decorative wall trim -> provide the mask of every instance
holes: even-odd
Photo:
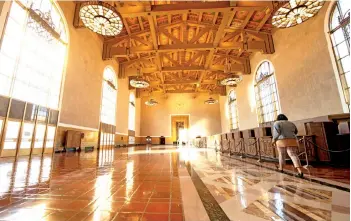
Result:
[[[149,137],[154,137],[158,138],[162,136],[160,135],[156,136],[151,136]],[[172,137],[170,136],[164,136],[162,137],[168,138]],[[146,136],[134,136],[137,137],[148,137]]]
[[[97,131],[98,133],[99,129],[94,128],[86,127],[75,125],[68,124],[62,123],[58,123],[58,126],[72,128],[84,130],[95,131]]]

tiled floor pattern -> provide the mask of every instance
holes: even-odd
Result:
[[[334,220],[339,221],[350,220],[349,192],[344,191],[279,173],[242,161],[220,156],[212,150],[187,148],[179,149],[156,146],[152,148],[141,147],[116,149],[90,153],[73,153],[55,154],[52,160],[50,156],[31,158],[33,159],[21,158],[15,163],[10,159],[0,159],[0,220],[23,221],[78,221],[82,220],[107,221],[118,220],[129,221],[156,221],[187,220],[191,221],[206,220],[215,220],[216,215],[209,205],[213,203],[218,204],[227,218],[234,221],[292,220],[303,221],[308,220],[325,221]],[[182,208],[186,204],[190,208]]]
[[[296,220],[300,221],[311,220],[325,221],[334,220],[350,220],[349,192],[343,191],[276,172],[237,160],[220,157],[214,152],[207,151],[198,153],[196,160],[192,161],[192,165],[212,194],[225,212],[231,220],[251,220],[255,221],[270,220]]]
[[[0,220],[47,221],[74,221],[85,220],[104,221],[112,220],[117,221],[121,220],[166,221],[183,221],[183,212],[179,178],[177,171],[177,162],[172,160],[177,153],[149,155],[130,155],[126,154],[127,149],[121,149],[115,152],[111,151],[102,151],[97,157],[95,153],[78,155],[73,153],[60,154],[55,156],[55,162],[51,169],[51,159],[47,156],[44,160],[36,159],[30,161],[23,159],[16,164],[9,163],[1,164],[0,209]]]
[[[328,182],[333,181],[348,184],[349,187],[350,181],[350,168],[334,167],[333,167],[326,165],[318,165],[314,164],[313,166],[309,167],[305,174],[307,177],[310,176],[318,179],[324,181]],[[267,167],[274,169],[276,169],[276,166],[277,162],[263,161],[260,164]],[[288,161],[288,163],[285,168],[286,171],[292,172],[296,172],[296,171],[291,163],[291,161]],[[257,164],[257,159],[249,158],[244,158],[243,161],[252,163]],[[238,159],[238,156],[232,156],[232,158],[237,159]],[[304,161],[302,164],[305,165]]]

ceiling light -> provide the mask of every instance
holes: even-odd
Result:
[[[153,99],[150,99],[144,103],[149,106],[154,106],[158,104],[158,102],[157,101]]]
[[[80,17],[86,27],[99,34],[106,36],[116,36],[122,31],[123,27],[121,16],[114,7],[107,3],[99,1],[90,1],[82,3],[79,14]]]
[[[203,103],[208,104],[214,104],[218,103],[218,100],[214,99],[211,97]]]
[[[278,1],[278,3],[285,4],[277,10],[274,14],[272,18],[272,25],[273,25],[279,28],[286,28],[294,26],[300,24],[305,21],[314,16],[315,16],[322,7],[324,4],[324,0],[290,0],[289,2],[285,3],[285,1]]]
[[[144,80],[140,75],[140,72],[138,68],[137,73],[137,77],[134,79],[130,80],[130,84],[132,87],[139,88],[146,88],[150,86],[148,85],[150,85],[148,81]]]
[[[138,79],[133,79],[130,81],[130,85],[133,87],[138,88],[145,88],[149,87],[149,83],[146,81],[140,78],[139,79],[137,78]]]
[[[236,85],[240,82],[242,81],[242,76],[238,75],[232,75],[224,79],[220,82],[222,84],[220,85],[228,86],[232,86]]]

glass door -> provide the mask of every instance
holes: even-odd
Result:
[[[25,102],[14,99],[12,99],[9,106],[10,106],[10,110],[9,110],[7,123],[4,126],[4,131],[5,129],[4,135],[5,135],[4,139],[3,148],[1,154],[1,156],[16,156],[18,146],[20,143],[20,137],[21,121],[22,123],[25,107]]]
[[[22,133],[20,147],[19,152],[18,154],[23,156],[24,155],[30,155],[31,146],[33,137],[34,127],[34,123],[28,123],[26,122],[23,124]]]
[[[48,126],[47,131],[45,145],[44,153],[52,153],[53,151],[54,145],[54,141],[56,130],[56,126]]]
[[[44,146],[44,141],[45,135],[46,125],[42,124],[38,124],[36,125],[35,136],[34,145],[33,147],[32,154],[42,154]]]
[[[4,141],[3,148],[1,155],[2,156],[15,156],[16,154],[16,150],[18,139],[20,127],[21,123],[16,121],[8,121],[7,124]]]

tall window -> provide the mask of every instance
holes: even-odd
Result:
[[[233,90],[231,90],[228,97],[228,105],[230,121],[230,129],[237,129],[239,125],[238,124],[238,114],[237,107],[236,92]]]
[[[108,124],[115,125],[116,123],[116,113],[117,91],[117,82],[115,73],[113,69],[109,67],[106,67],[104,71],[103,80],[103,93],[101,111],[101,122]]]
[[[128,126],[129,130],[135,131],[135,96],[133,92],[130,92],[129,101],[129,122]]]
[[[21,0],[19,1],[13,1],[9,12],[5,29],[0,44],[0,94],[11,97],[30,102],[55,109],[59,109],[59,101],[63,71],[67,45],[67,41],[63,19],[55,5],[51,0]]]
[[[335,3],[334,8],[330,17],[330,22],[329,26],[330,30],[330,35],[333,47],[334,55],[337,64],[338,70],[340,77],[346,103],[350,105],[350,97],[349,91],[351,82],[350,67],[350,10],[347,4],[347,0],[340,0]]]
[[[265,61],[260,64],[256,73],[255,80],[255,90],[257,110],[258,117],[259,123],[262,123],[274,121],[277,115],[280,111],[280,107],[278,99],[273,65],[269,61]]]

